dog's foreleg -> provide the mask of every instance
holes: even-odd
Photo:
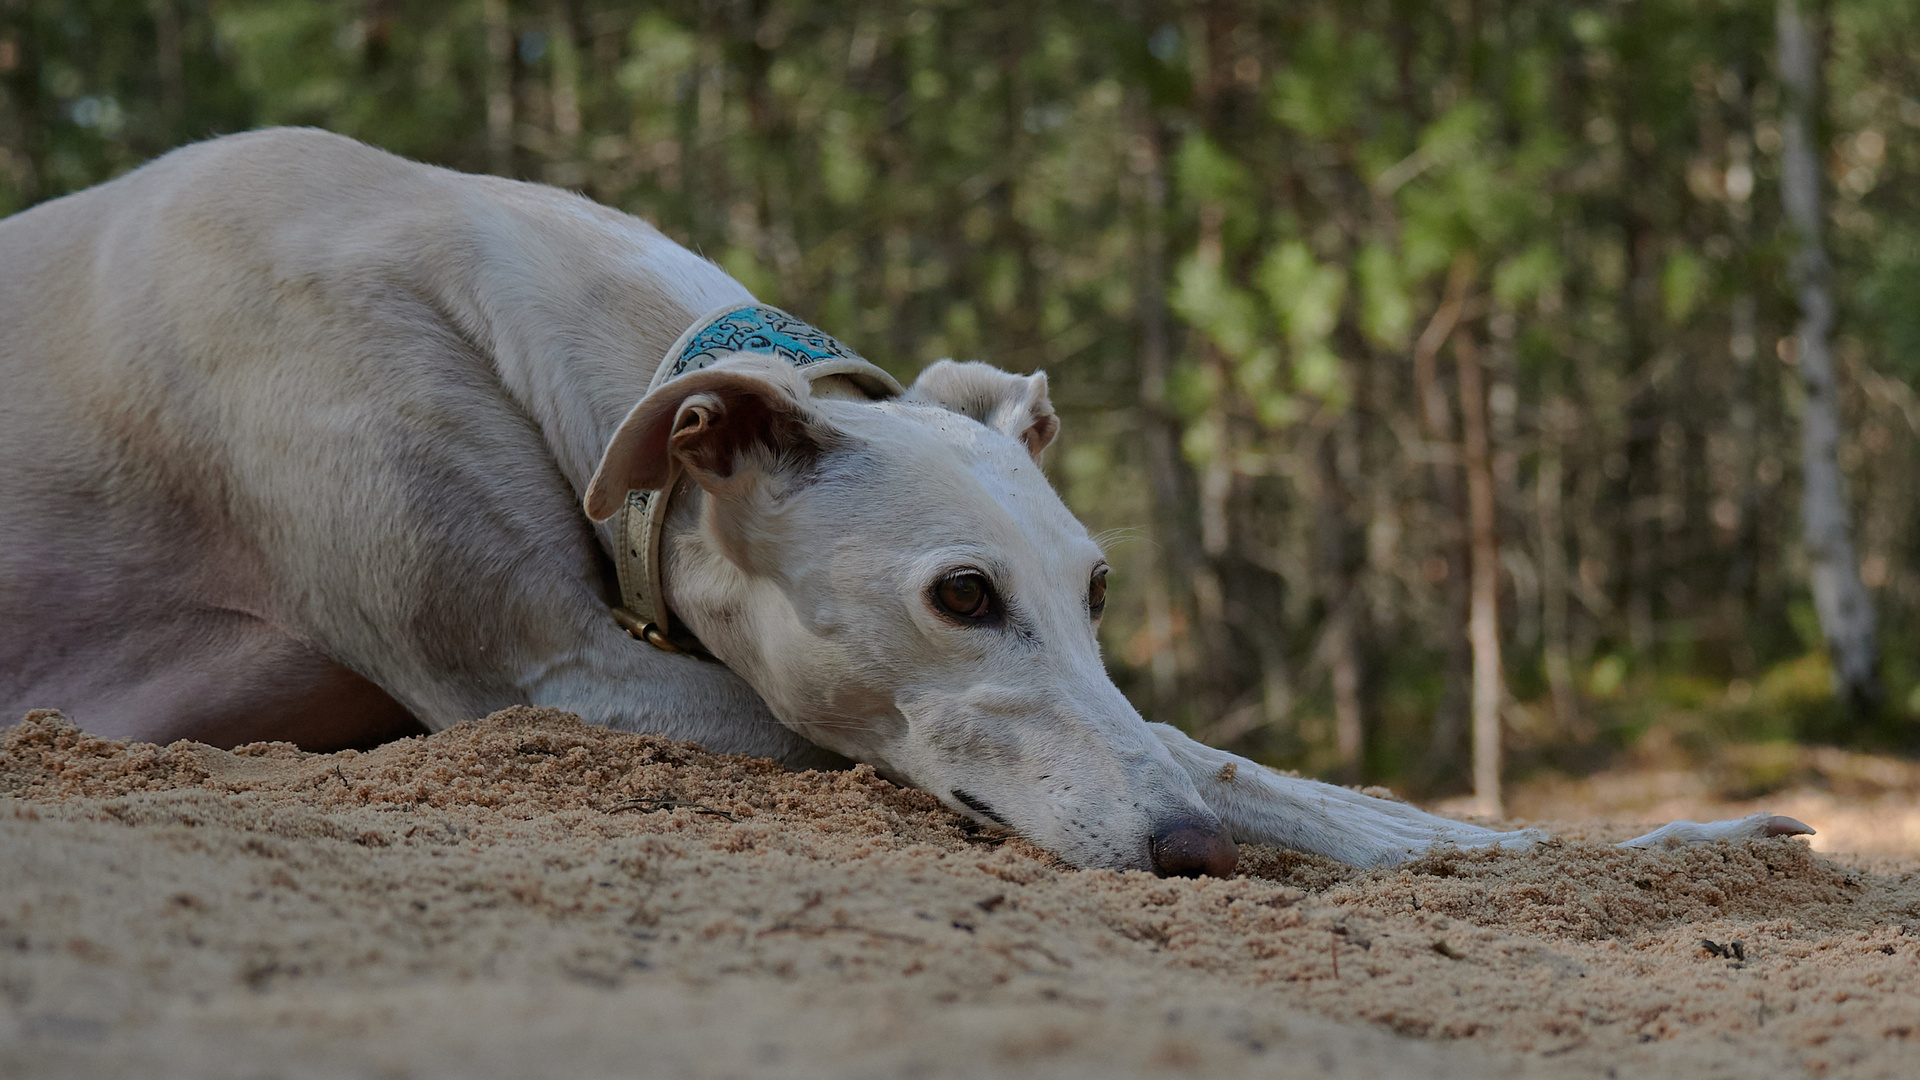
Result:
[[[1148,724],[1199,788],[1201,796],[1236,842],[1262,844],[1322,855],[1361,867],[1389,866],[1406,860],[1442,843],[1464,847],[1529,846],[1547,835],[1535,829],[1504,832],[1430,814],[1408,804],[1377,798],[1331,784],[1278,774],[1244,758],[1200,744],[1168,724]]]
[[[1200,744],[1169,725],[1149,724],[1236,842],[1256,843],[1327,856],[1358,867],[1393,866],[1443,843],[1469,849],[1496,846],[1522,849],[1548,837],[1541,829],[1502,831],[1440,817],[1406,804],[1373,797],[1333,785],[1279,774],[1244,758]],[[1633,848],[1807,834],[1814,830],[1793,818],[1764,813],[1739,819],[1709,823],[1675,822],[1619,845]]]

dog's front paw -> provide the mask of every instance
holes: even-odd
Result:
[[[1739,840],[1815,834],[1811,827],[1793,818],[1769,813],[1759,813],[1744,818],[1706,823],[1676,821],[1643,836],[1623,842],[1620,846],[1648,848],[1670,843],[1703,843],[1721,840]]]

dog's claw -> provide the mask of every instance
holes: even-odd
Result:
[[[1771,815],[1757,823],[1757,834],[1763,837],[1773,837],[1817,834],[1813,828],[1794,818],[1781,815]]]

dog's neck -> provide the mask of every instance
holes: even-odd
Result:
[[[897,397],[903,390],[892,377],[827,334],[770,305],[732,303],[711,311],[694,321],[668,349],[653,376],[647,392],[729,356],[764,355],[780,359],[805,375],[818,395],[872,399]],[[674,623],[662,584],[662,537],[676,486],[672,479],[664,489],[629,491],[622,508],[608,523],[620,598],[613,616],[630,635],[664,651],[708,655],[697,639]]]

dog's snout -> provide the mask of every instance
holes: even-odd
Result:
[[[1237,865],[1237,847],[1218,825],[1195,819],[1184,819],[1156,829],[1149,843],[1149,852],[1156,873],[1164,877],[1227,877]]]

